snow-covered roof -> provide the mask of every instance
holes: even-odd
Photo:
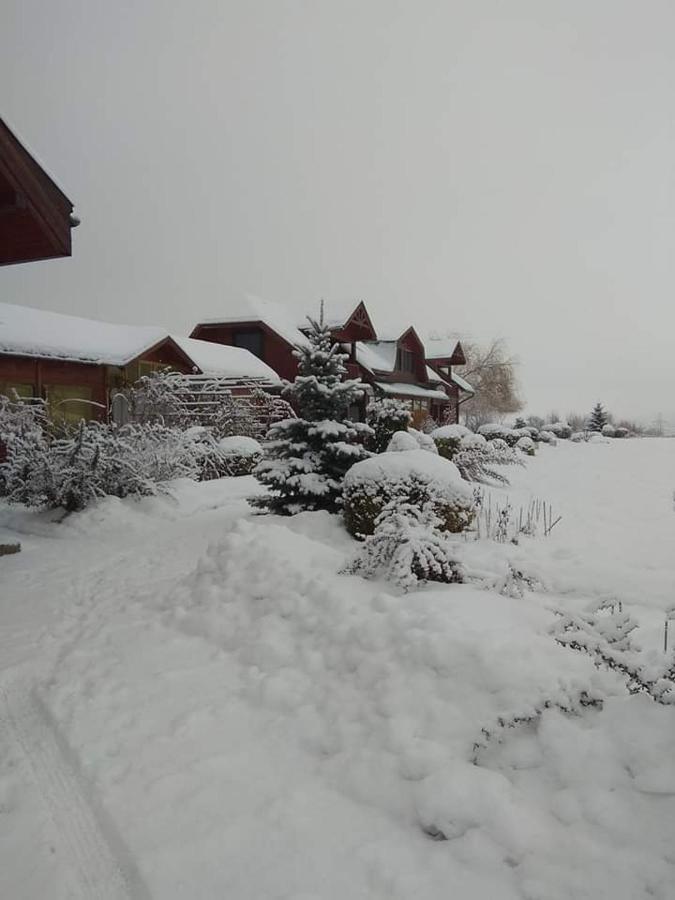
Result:
[[[382,372],[393,372],[395,368],[397,352],[397,345],[395,341],[375,341],[371,342],[357,342],[355,350],[357,362],[371,372],[379,371]]]
[[[438,383],[443,383],[443,378],[436,371],[429,366],[426,366],[426,371],[427,377],[431,382]]]
[[[416,398],[421,398],[443,400],[448,400],[447,394],[443,391],[424,388],[418,386],[414,384],[406,383],[375,382],[375,386],[380,390],[386,394]]]
[[[295,324],[293,315],[278,304],[251,294],[245,293],[237,296],[228,298],[223,304],[223,314],[213,318],[201,319],[198,325],[248,323],[249,322],[261,322],[285,340],[292,345],[306,346],[308,342],[306,337]]]
[[[362,301],[358,300],[351,299],[347,300],[336,300],[324,301],[324,324],[331,328],[338,328],[344,325],[349,319]],[[301,327],[305,327],[306,321],[301,323]]]
[[[451,357],[457,347],[458,341],[456,338],[449,338],[445,339],[428,339],[425,343],[425,353],[427,359],[442,359]]]
[[[453,370],[451,374],[451,381],[455,384],[462,390],[468,393],[475,394],[475,389],[465,380]]]
[[[279,377],[268,365],[246,349],[171,334],[172,338],[201,371],[205,375],[216,377],[224,376],[265,379],[269,383],[279,383]]]
[[[134,326],[113,324],[0,302],[0,353],[33,357],[58,359],[115,366],[123,366],[168,337],[166,330],[153,326]]]

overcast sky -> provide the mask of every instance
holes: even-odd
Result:
[[[286,304],[302,315],[324,298],[365,298],[376,324],[409,317],[422,331],[459,332],[480,339],[503,336],[520,359],[520,381],[531,412],[586,410],[599,398],[618,415],[675,418],[675,177],[675,2],[669,0],[140,0],[1,0],[0,5],[0,114],[22,134],[75,204],[83,223],[74,233],[74,258],[0,269],[0,299],[118,322],[156,323],[187,332],[199,317],[227,314],[236,293],[246,290]]]

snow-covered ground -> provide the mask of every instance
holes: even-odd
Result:
[[[251,478],[176,484],[174,498],[105,502],[56,524],[53,516],[0,507],[0,540],[21,540],[23,551],[0,561],[0,896],[17,900],[81,898],[236,898],[240,900],[409,900],[521,898],[525,900],[675,898],[675,709],[626,693],[617,677],[596,671],[588,658],[558,646],[549,634],[554,608],[579,610],[598,597],[616,597],[641,621],[639,640],[647,652],[660,653],[664,612],[675,600],[675,442],[664,439],[543,447],[525,469],[510,470],[512,489],[493,492],[495,504],[508,494],[516,511],[533,497],[548,501],[562,518],[548,538],[522,539],[518,545],[460,541],[458,548],[468,569],[499,586],[510,562],[542,586],[513,598],[479,585],[428,587],[410,594],[339,573],[355,547],[334,518],[306,513],[289,520],[253,516],[244,498],[257,489]],[[578,707],[583,692],[608,697],[601,711]],[[529,717],[544,710],[532,723],[500,731],[498,720]],[[546,701],[580,711],[567,715]]]

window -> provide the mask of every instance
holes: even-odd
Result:
[[[259,358],[263,360],[263,332],[259,329],[248,329],[244,330],[235,331],[233,335],[233,345],[247,350]]]
[[[410,351],[399,347],[398,354],[398,367],[399,371],[411,373],[415,373],[415,361],[414,354]]]
[[[15,397],[15,393],[21,399],[32,399],[34,395],[33,386],[32,384],[9,382],[0,382],[0,394],[8,397],[13,400]]]
[[[139,377],[152,375],[153,373],[165,370],[169,368],[166,363],[140,360],[138,364],[139,373]]]
[[[94,418],[97,407],[91,400],[92,392],[90,386],[76,385],[47,385],[45,389],[50,415],[54,420],[72,423],[76,423],[83,419],[88,420]]]

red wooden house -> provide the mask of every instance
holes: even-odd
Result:
[[[2,119],[0,119],[0,265],[40,260],[71,255],[71,230],[79,222],[72,214],[73,206],[71,202]]]
[[[469,383],[453,370],[453,366],[462,366],[466,364],[466,359],[460,342],[453,339],[449,341],[445,340],[430,340],[426,346],[426,359],[429,366],[436,375],[442,382],[442,387],[449,399],[449,408],[444,419],[449,423],[455,423],[459,422],[460,405],[474,395],[474,390]]]
[[[322,311],[324,323],[329,326],[333,339],[343,346],[348,355],[348,377],[360,377],[366,386],[367,396],[359,412],[362,417],[368,396],[392,397],[400,399],[409,404],[418,423],[429,415],[442,422],[457,412],[460,386],[440,371],[428,365],[424,346],[413,326],[384,340],[377,334],[364,303],[352,301],[345,304],[326,304]],[[292,348],[306,344],[305,325],[298,327],[290,316],[278,305],[249,296],[230,304],[228,315],[200,322],[193,330],[192,336],[209,341],[245,347],[267,363],[282,378],[292,381],[297,373],[297,362]]]
[[[117,325],[30,308],[0,303],[0,394],[11,396],[14,391],[23,399],[43,397],[49,401],[51,414],[66,421],[107,417],[112,393],[154,370],[168,368],[178,372],[199,374],[243,380],[252,379],[267,385],[275,385],[278,381],[276,374],[260,360],[244,350],[214,346],[205,342],[172,335],[159,327]]]

